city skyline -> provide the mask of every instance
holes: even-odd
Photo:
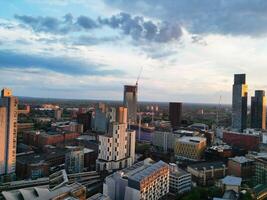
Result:
[[[56,0],[52,2],[26,0],[9,2],[5,1],[0,3],[1,7],[5,8],[0,15],[0,86],[12,88],[16,96],[49,97],[72,99],[76,97],[83,99],[101,99],[122,100],[121,90],[125,84],[134,85],[141,66],[143,66],[143,72],[140,79],[139,90],[139,101],[156,101],[163,102],[176,101],[198,103],[219,103],[219,96],[223,96],[221,102],[231,104],[231,95],[232,75],[238,73],[246,73],[248,77],[247,82],[249,84],[248,99],[254,94],[254,89],[266,90],[265,75],[267,61],[265,57],[267,38],[265,25],[266,21],[265,2],[259,1],[247,2],[237,1],[229,2],[221,1],[211,2],[207,0],[200,3],[192,3],[184,1],[156,1],[156,7],[146,0],[138,0],[135,4],[124,1],[108,0],[103,0],[92,3],[83,0],[75,1]]]

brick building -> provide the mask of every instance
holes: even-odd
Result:
[[[260,142],[260,137],[258,134],[248,133],[242,133],[227,131],[226,130],[223,134],[223,141],[228,144],[232,146],[242,148],[248,151],[257,150],[259,146]]]
[[[253,177],[254,161],[250,159],[245,158],[247,157],[239,156],[241,157],[234,157],[229,159],[228,162],[228,174],[231,175],[243,178],[243,179],[247,179]]]

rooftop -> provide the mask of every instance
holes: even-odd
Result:
[[[228,185],[241,186],[242,178],[233,176],[226,176],[226,177],[222,179],[222,183],[226,185]]]
[[[153,164],[149,166],[148,166],[142,170],[130,176],[129,179],[134,180],[138,182],[139,182],[145,178],[151,175],[157,170],[158,170],[163,167],[168,167],[168,164],[162,161],[158,161],[158,162]]]
[[[203,170],[204,167],[207,170],[209,170],[213,168],[215,169],[218,168],[222,168],[226,166],[224,163],[225,162],[219,162],[221,161],[217,162],[206,162],[194,164],[187,166],[196,170]]]
[[[107,196],[101,193],[98,193],[88,198],[87,200],[109,200],[111,199]]]
[[[206,141],[206,138],[200,137],[189,137],[185,136],[178,139],[179,142],[192,143],[199,143],[203,141]]]
[[[237,157],[229,158],[230,159],[241,164],[249,162],[253,162],[254,161],[243,156],[235,156]]]

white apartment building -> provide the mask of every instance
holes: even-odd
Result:
[[[120,169],[131,166],[134,162],[135,158],[135,131],[127,130],[127,120],[124,120],[123,117],[118,117],[122,119],[118,122],[114,122],[110,124],[109,132],[107,134],[99,136],[99,153],[97,161],[97,169],[101,171],[104,170],[113,170]],[[126,117],[125,112],[127,112],[127,108],[122,108],[124,109],[119,109],[119,115],[122,115]]]

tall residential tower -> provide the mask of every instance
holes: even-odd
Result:
[[[242,132],[245,128],[246,130],[247,122],[247,101],[248,91],[248,87],[246,84],[246,75],[244,74],[235,74],[234,79],[233,91],[232,102],[232,128],[237,131],[241,131]]]
[[[12,96],[12,92],[10,89],[4,88],[1,93],[0,106],[0,182],[4,180],[9,180],[13,176],[15,175],[16,159],[17,132],[17,125],[18,105],[18,101],[17,97]]]
[[[103,135],[99,135],[99,152],[97,162],[97,170],[101,171],[106,170],[113,170],[120,169],[131,166],[135,160],[135,130],[127,130],[127,108],[119,107],[117,115],[117,121],[111,123],[107,134]]]
[[[124,107],[128,108],[128,121],[131,125],[132,123],[136,124],[137,120],[137,92],[138,86],[137,84],[135,85],[125,85],[124,88]]]
[[[262,129],[266,129],[266,100],[265,91],[261,90],[256,90],[255,92],[255,96],[253,97],[251,97],[251,128]]]

